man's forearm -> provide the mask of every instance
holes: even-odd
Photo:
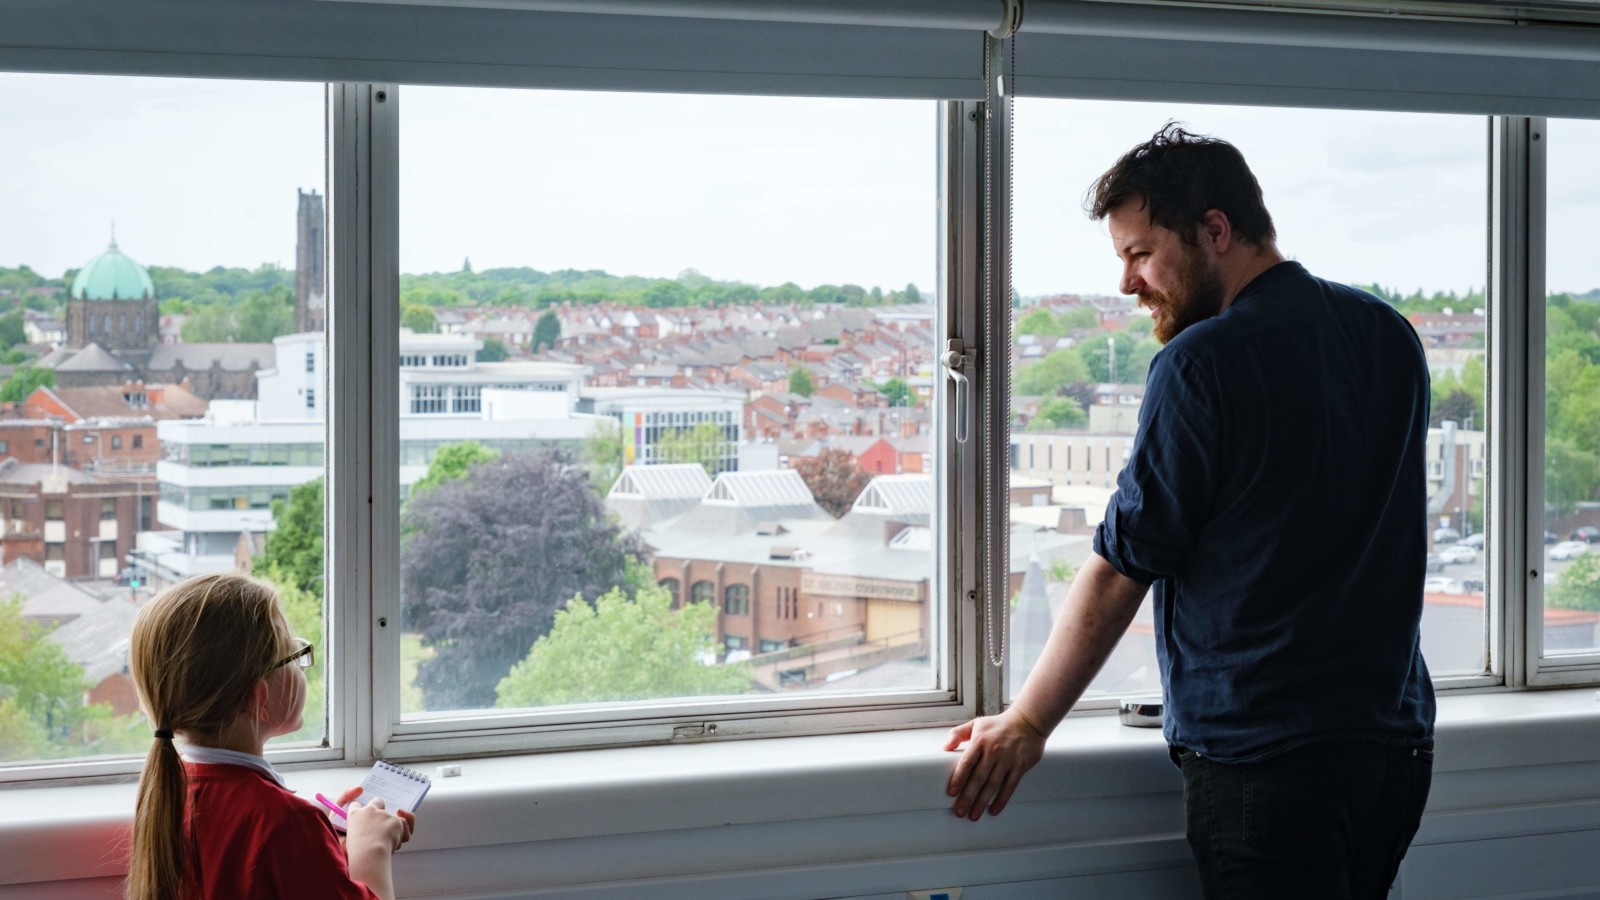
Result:
[[[1091,554],[1073,581],[1045,648],[1010,708],[1044,734],[1052,732],[1096,676],[1127,629],[1148,588],[1120,574],[1098,554]]]

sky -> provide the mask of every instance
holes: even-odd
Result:
[[[909,281],[930,292],[937,281],[938,105],[927,101],[875,101],[423,88],[399,90],[401,270],[408,273],[513,266],[669,277],[691,268],[716,279],[772,284],[851,283],[899,291]],[[1088,221],[1080,210],[1083,189],[1118,156],[1171,119],[1236,143],[1253,166],[1277,223],[1282,250],[1328,278],[1400,288],[1466,291],[1486,282],[1487,128],[1483,118],[1024,99],[1017,101],[1014,282],[1022,295],[1115,293],[1119,269],[1102,224]],[[323,189],[324,103],[321,85],[0,73],[0,266],[27,264],[49,277],[81,265],[106,247],[113,220],[121,249],[144,264],[184,267],[294,265],[295,189]],[[1589,149],[1600,143],[1597,123],[1557,122],[1550,127],[1551,210],[1550,288],[1600,288],[1600,257],[1585,245],[1600,212],[1600,171]]]

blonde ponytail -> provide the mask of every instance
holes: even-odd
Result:
[[[187,780],[181,759],[171,739],[157,737],[146,758],[137,796],[133,834],[134,853],[130,861],[127,894],[129,900],[173,900],[188,894],[185,866],[187,862],[185,824],[187,797]]]

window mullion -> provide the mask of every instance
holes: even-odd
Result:
[[[952,564],[943,569],[950,650],[940,655],[956,664],[947,685],[958,689],[964,707],[972,714],[981,712],[979,684],[984,652],[978,605],[972,601],[981,587],[979,508],[979,441],[971,436],[965,444],[955,442],[954,416],[968,413],[956,408],[950,382],[940,369],[935,388],[935,408],[939,410],[939,445],[944,451],[935,458],[936,479],[947,526],[941,532]],[[940,249],[943,255],[938,293],[944,318],[937,333],[946,339],[962,339],[965,345],[976,346],[982,293],[981,213],[980,194],[982,157],[980,143],[982,104],[970,101],[946,104],[941,149],[942,184]]]
[[[1539,196],[1531,181],[1531,156],[1538,150],[1531,138],[1533,121],[1525,117],[1497,117],[1492,120],[1490,232],[1491,275],[1490,418],[1494,428],[1493,493],[1498,551],[1489,555],[1489,580],[1499,601],[1490,622],[1491,669],[1513,687],[1525,686],[1538,658],[1542,611],[1542,586],[1533,574],[1541,562],[1543,485],[1535,466],[1542,457],[1542,356],[1539,319],[1532,298],[1542,295],[1542,216]]]

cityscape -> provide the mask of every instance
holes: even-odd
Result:
[[[918,288],[758,287],[716,282],[691,270],[672,280],[615,279],[602,273],[474,272],[468,259],[459,272],[402,277],[399,350],[403,709],[408,712],[808,690],[878,691],[938,688],[934,394],[935,303]],[[146,268],[116,242],[59,281],[12,269],[0,288],[15,333],[0,410],[0,589],[7,626],[25,635],[29,654],[61,664],[51,685],[0,683],[0,761],[123,752],[143,747],[127,664],[127,634],[140,603],[176,580],[216,571],[251,572],[278,584],[297,630],[321,636],[327,362],[323,198],[298,192],[296,268],[240,274],[245,287],[229,292],[225,276]],[[1158,346],[1133,298],[1068,294],[1014,299],[1008,671],[1014,691],[1032,666],[1134,442],[1144,371]],[[1481,297],[1393,296],[1368,286],[1405,311],[1425,343],[1435,380],[1435,421],[1427,444],[1432,540],[1422,636],[1435,675],[1484,670],[1484,307]],[[1579,487],[1552,499],[1551,582],[1572,565],[1590,569],[1595,475],[1573,460]],[[1159,691],[1148,604],[1092,689],[1111,695]],[[1576,599],[1546,611],[1546,639],[1554,648],[1596,645],[1595,576],[1585,573]],[[655,644],[619,645],[626,615],[651,616]],[[582,686],[558,662],[585,659]],[[597,679],[590,662],[623,659]],[[320,720],[297,737],[320,740]],[[495,284],[494,303],[472,296]]]

